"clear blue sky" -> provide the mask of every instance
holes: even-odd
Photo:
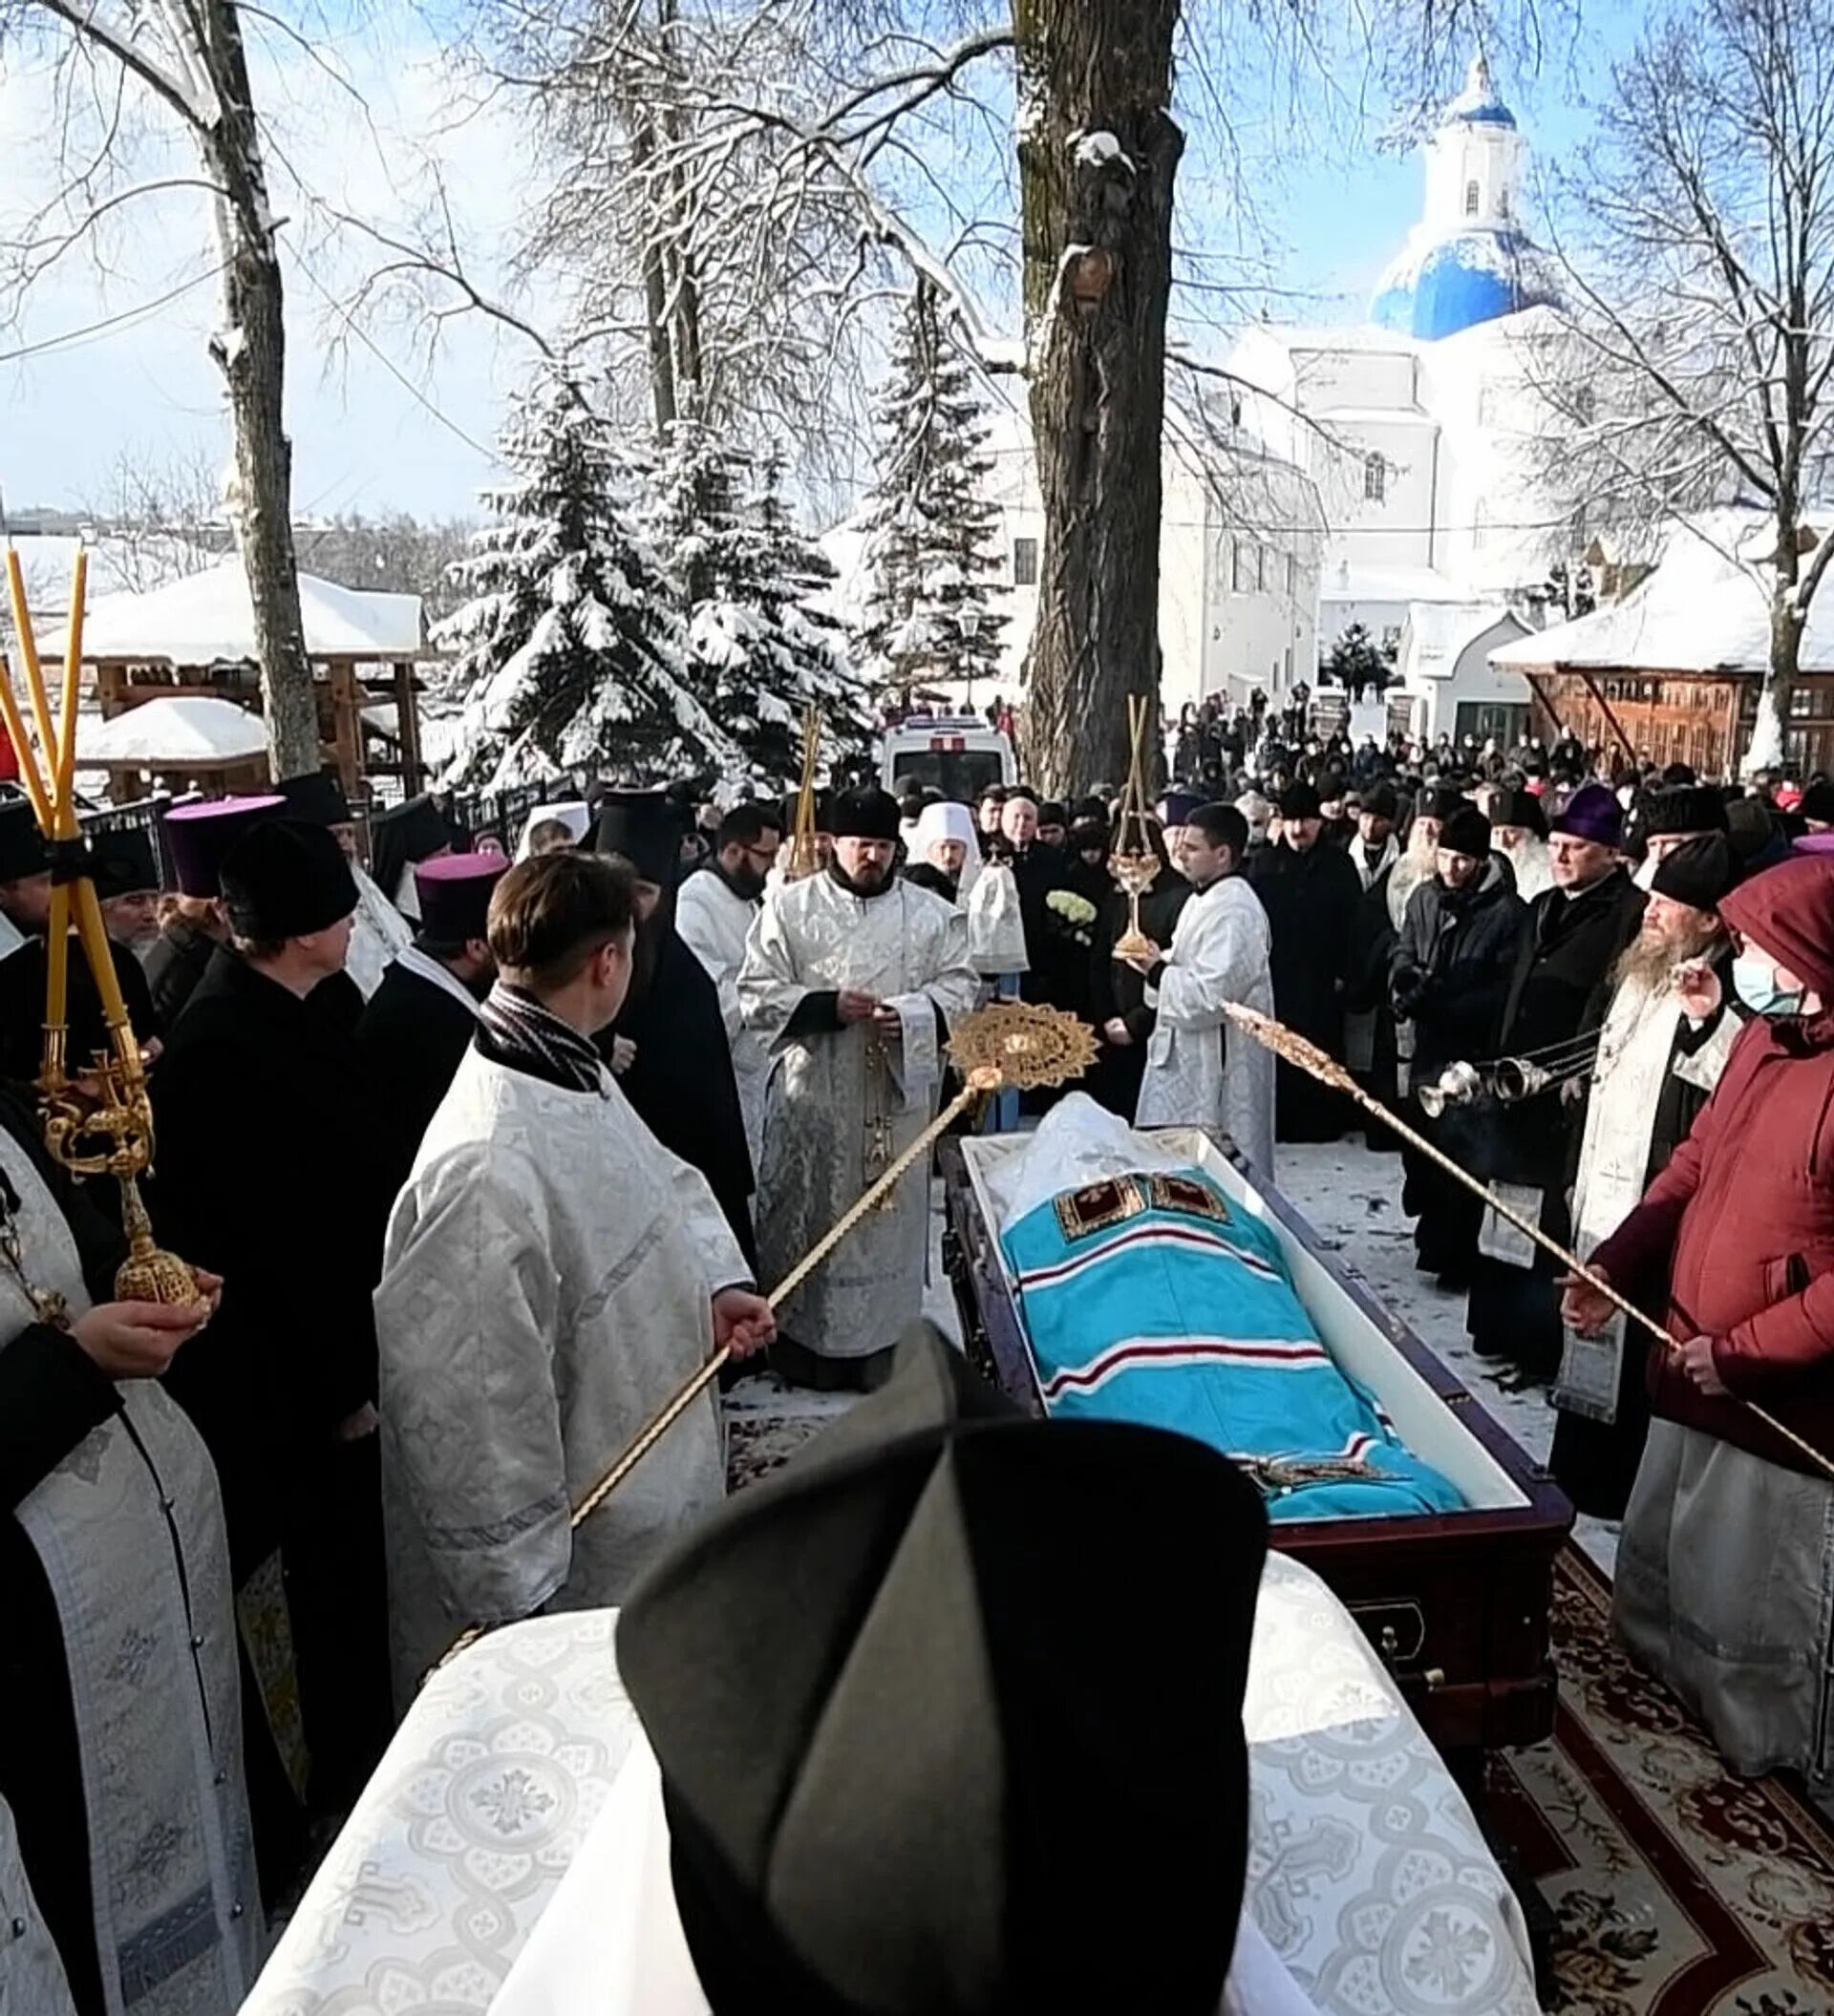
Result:
[[[100,503],[117,452],[199,452],[221,467],[228,441],[217,381],[203,347],[216,315],[211,286],[196,286],[162,309],[67,348],[66,333],[147,303],[208,269],[194,194],[187,192],[141,207],[115,249],[117,272],[108,283],[73,259],[15,330],[0,330],[0,485],[14,505]],[[340,326],[320,290],[352,285],[362,252],[312,232],[298,192],[277,176],[276,210],[302,216],[292,240],[289,415],[300,511],[406,508],[429,517],[470,515],[505,390],[526,371],[528,352],[485,324],[459,328],[430,371],[401,331],[377,330],[384,359],[358,342],[333,351]],[[1348,52],[1300,86],[1236,74],[1243,185],[1273,255],[1268,275],[1284,292],[1271,310],[1285,320],[1354,320],[1419,209],[1419,159],[1378,144],[1391,113],[1371,92],[1366,62]],[[271,85],[302,180],[330,201],[384,217],[407,177],[397,136],[424,138],[438,129],[435,87],[415,70],[426,48],[378,48],[373,28],[346,63],[369,95],[384,137],[364,133],[314,66],[293,61]],[[1492,52],[1500,85],[1544,162],[1569,154],[1590,120],[1586,96],[1642,17],[1641,7],[1564,28],[1536,69],[1507,48]],[[436,140],[457,200],[476,207],[485,244],[501,243],[523,174],[514,158],[515,133],[484,120]],[[1211,245],[1231,235],[1201,93],[1186,79],[1183,117],[1197,129],[1183,185],[1182,237],[1201,228]],[[0,79],[0,151],[21,178],[44,153],[39,95],[18,75]],[[7,353],[49,342],[26,358]]]

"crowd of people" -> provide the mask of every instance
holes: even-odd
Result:
[[[1617,1607],[1629,1642],[1698,1709],[1736,1770],[1795,1767],[1825,1792],[1834,1485],[1834,784],[1759,793],[1653,770],[1613,775],[1575,742],[1456,752],[1312,733],[1303,704],[1183,723],[1136,900],[1116,885],[1113,795],[1066,803],[1000,784],[970,805],[864,785],[819,796],[810,858],[788,869],[798,807],[621,790],[538,808],[519,834],[463,831],[429,798],[358,824],[330,775],[169,814],[163,873],[144,837],[97,834],[91,856],[134,1026],[151,1066],[159,1235],[198,1270],[199,1301],[180,1309],[117,1300],[119,1211],[106,1180],[75,1184],[46,1155],[29,1100],[42,1020],[52,862],[23,802],[0,808],[0,1471],[10,1624],[0,1655],[0,1879],[18,1943],[80,2010],[234,2007],[276,1908],[369,1772],[425,1673],[468,1627],[623,1599],[662,1549],[725,1495],[718,1398],[703,1395],[588,1524],[573,1514],[612,1458],[713,1353],[810,1389],[876,1390],[924,1290],[930,1241],[927,1186],[907,1181],[776,1309],[764,1296],[918,1136],[947,1091],[949,1030],[984,1000],[1016,995],[1077,1014],[1099,1039],[1087,1091],[1129,1121],[1216,1128],[1277,1181],[1281,1142],[1389,1135],[1346,1098],[1229,1029],[1231,1004],[1275,1015],[1670,1330],[1666,1352],[1422,1156],[1401,1168],[1421,1268],[1464,1295],[1473,1347],[1560,1410],[1552,1467],[1582,1509],[1624,1519]],[[72,987],[70,1056],[104,1048],[97,990]]]

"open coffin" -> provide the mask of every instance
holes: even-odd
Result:
[[[1404,1689],[1440,1751],[1467,1762],[1484,1749],[1540,1741],[1551,1729],[1555,1699],[1547,1626],[1553,1560],[1571,1528],[1573,1512],[1562,1494],[1413,1331],[1375,1301],[1361,1282],[1328,1255],[1294,1209],[1202,1130],[1162,1129],[1136,1135],[1143,1158],[1158,1167],[1195,1167],[1273,1235],[1299,1298],[1337,1368],[1377,1401],[1402,1443],[1455,1488],[1463,1504],[1452,1510],[1275,1521],[1272,1543],[1315,1569],[1347,1604]],[[946,1254],[970,1353],[989,1375],[1034,1411],[1044,1411],[1037,1364],[1002,1240],[1015,1162],[1032,1145],[1025,1135],[951,1139],[942,1150],[949,1221]],[[1066,1163],[1063,1188],[1081,1179]]]

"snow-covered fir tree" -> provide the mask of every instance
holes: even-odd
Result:
[[[1004,600],[999,510],[989,495],[986,411],[969,363],[949,336],[936,290],[921,280],[905,307],[892,350],[888,380],[876,405],[875,480],[863,515],[867,586],[853,638],[855,660],[877,690],[900,692],[932,680],[991,680],[998,673]]]
[[[757,779],[778,789],[794,783],[800,771],[802,711],[811,703],[822,711],[825,755],[830,766],[868,747],[872,725],[864,690],[848,666],[841,626],[810,605],[835,579],[823,553],[796,525],[781,498],[782,461],[776,454],[759,457],[723,441],[693,416],[676,420],[655,477],[647,523],[658,551],[680,592],[691,678]]]
[[[598,777],[643,784],[704,772],[740,777],[750,765],[697,688],[672,585],[632,520],[633,470],[579,385],[557,372],[547,372],[515,404],[499,445],[511,477],[482,496],[493,519],[454,571],[467,600],[434,631],[435,641],[456,655],[446,690],[463,703],[455,756],[440,781],[445,788],[501,790],[582,771]]]

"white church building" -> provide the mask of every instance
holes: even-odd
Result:
[[[1492,669],[1487,653],[1540,620],[1551,565],[1575,560],[1586,534],[1534,452],[1551,417],[1537,389],[1560,337],[1551,267],[1524,231],[1521,201],[1527,144],[1480,56],[1427,147],[1423,216],[1377,286],[1365,326],[1304,328],[1254,325],[1236,343],[1227,368],[1259,393],[1244,399],[1243,423],[1315,484],[1327,524],[1317,628],[1323,655],[1354,623],[1395,652],[1415,732],[1510,736],[1526,724],[1530,693],[1517,673]]]

